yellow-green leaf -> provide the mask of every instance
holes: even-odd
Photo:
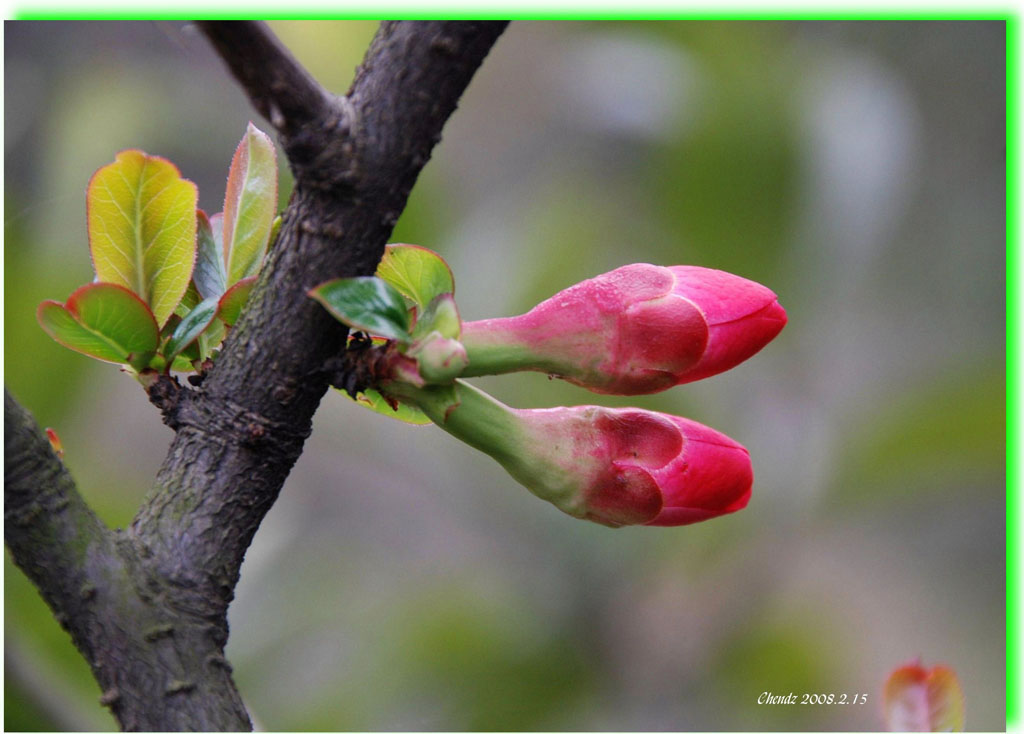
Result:
[[[121,285],[135,293],[152,311],[159,325],[163,325],[174,311],[189,284],[195,260],[197,190],[193,183],[180,177],[178,169],[167,160],[135,150],[127,150],[117,154],[115,162],[98,170],[90,181],[87,192],[87,215],[90,246],[94,267],[99,281]]]
[[[131,365],[138,370],[147,366],[159,345],[159,330],[152,312],[134,293],[119,285],[108,283],[94,283],[79,288],[62,304],[52,301],[45,301],[38,307],[37,318],[42,328],[56,341],[69,348],[100,360]]]
[[[388,244],[376,272],[377,276],[391,285],[418,306],[421,312],[437,295],[454,292],[454,279],[448,264],[440,255],[422,246],[405,244]]]
[[[242,279],[256,275],[266,252],[277,207],[277,175],[276,150],[270,138],[250,123],[234,154],[229,171],[223,214],[223,238],[226,260],[227,284],[231,285]]]
[[[380,393],[370,388],[357,394],[354,402],[375,412],[397,420],[415,425],[425,425],[431,423],[430,419],[416,407],[410,404],[399,402],[395,408]],[[338,392],[348,398],[353,399],[343,390],[338,390]]]
[[[168,335],[177,325],[175,322],[176,317],[180,319],[186,315],[203,299],[196,288],[195,281],[191,280],[184,295],[177,306],[173,315],[162,325],[161,329],[164,336]]]

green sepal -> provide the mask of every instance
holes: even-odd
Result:
[[[309,295],[321,303],[333,316],[353,329],[407,344],[412,340],[409,330],[410,320],[405,301],[400,291],[387,282],[378,277],[359,277],[331,280],[309,291]]]
[[[424,338],[418,341],[407,351],[405,356],[414,363],[415,380],[403,380],[402,375],[396,374],[395,379],[419,386],[427,384],[440,385],[449,384],[463,373],[468,364],[468,358],[464,346],[457,340],[443,337],[439,332],[433,331]]]
[[[417,320],[412,332],[413,339],[419,339],[435,331],[439,332],[445,338],[458,340],[461,335],[461,319],[453,295],[449,293],[442,293],[431,300]]]

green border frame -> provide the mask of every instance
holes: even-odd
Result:
[[[798,9],[777,11],[677,10],[638,9],[625,11],[595,9],[590,11],[555,7],[549,10],[533,10],[511,5],[493,6],[479,10],[460,7],[444,9],[443,5],[428,10],[412,3],[408,7],[386,6],[374,11],[355,9],[332,12],[314,7],[280,11],[196,9],[192,12],[179,6],[153,6],[141,11],[99,6],[88,10],[72,5],[58,5],[15,9],[14,20],[202,20],[221,19],[244,20],[380,20],[384,18],[399,18],[405,20],[500,20],[649,20],[815,21],[896,21],[900,20],[937,21],[999,21],[1014,22],[1015,14],[1003,9],[987,9],[963,12],[940,10],[934,12],[860,9],[804,11]]]
[[[1006,180],[1006,206],[1007,344],[1006,359],[1007,381],[1007,535],[1007,626],[1006,683],[1007,727],[1012,723],[1019,727],[1020,712],[1017,697],[1019,690],[1019,655],[1020,651],[1019,620],[1021,611],[1020,596],[1020,506],[1019,502],[1021,437],[1020,430],[1020,373],[1021,325],[1019,227],[1019,176],[1020,154],[1019,140],[1020,70],[1020,49],[1019,18],[1012,16],[1006,20],[1006,151],[1007,157]]]
[[[315,7],[287,11],[193,10],[176,6],[151,6],[144,11],[97,7],[86,10],[73,5],[55,5],[36,8],[14,7],[14,20],[190,20],[219,19],[304,20],[378,20],[385,16],[414,20],[443,18],[455,20],[507,19],[522,20],[631,20],[808,21],[817,20],[840,21],[1002,21],[1006,23],[1006,351],[1006,480],[1006,716],[1008,729],[1020,728],[1018,699],[1020,638],[1019,634],[1021,549],[1019,534],[1021,526],[1019,495],[1021,472],[1021,394],[1018,380],[1021,366],[1021,325],[1019,229],[1019,169],[1020,41],[1018,12],[1001,9],[960,11],[882,10],[857,9],[813,11],[646,10],[642,8],[628,11],[560,9],[530,10],[508,6],[480,10],[435,8],[429,11],[413,4],[404,9],[390,6],[377,11],[349,10],[330,12]]]

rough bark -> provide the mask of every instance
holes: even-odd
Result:
[[[232,730],[248,724],[248,718],[222,654],[224,640],[215,621],[193,617],[175,607],[175,590],[163,579],[147,574],[131,540],[122,532],[108,530],[81,499],[70,476],[29,414],[5,392],[5,538],[13,559],[33,581],[89,664],[102,690],[100,702],[111,707],[125,730]]]
[[[323,90],[260,23],[203,22],[201,28],[257,108],[276,129],[295,177],[295,188],[279,234],[244,313],[227,340],[215,366],[196,390],[162,378],[149,393],[176,434],[156,480],[127,532],[107,530],[76,494],[72,481],[29,416],[11,399],[4,407],[7,469],[5,535],[13,557],[35,582],[90,664],[115,715],[124,729],[225,730],[249,728],[250,723],[222,654],[227,638],[226,614],[246,550],[301,452],[316,409],[331,380],[337,379],[337,356],[343,352],[348,332],[305,294],[328,278],[372,274],[412,187],[465,88],[506,24],[494,22],[383,22],[347,95],[338,98]]]

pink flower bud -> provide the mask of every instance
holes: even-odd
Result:
[[[633,408],[613,409],[593,406],[516,411],[532,428],[538,447],[547,446],[547,459],[572,478],[574,491],[557,505],[570,514],[611,526],[638,524],[669,526],[691,524],[743,509],[750,499],[753,476],[749,454],[743,446],[711,428],[685,418]],[[559,471],[552,471],[549,476],[559,476]]]
[[[786,313],[771,290],[750,280],[721,271],[694,266],[665,267],[634,263],[582,282],[559,293],[520,316],[465,323],[462,337],[471,363],[463,375],[470,376],[528,369],[548,372],[599,393],[630,395],[651,393],[722,372],[747,359],[767,344],[786,324]]]
[[[611,526],[636,525],[683,525],[710,519],[742,509],[749,500],[753,478],[749,454],[743,446],[708,427],[687,419],[640,409],[585,406],[514,410],[458,379],[452,386],[416,388],[404,383],[393,383],[401,398],[417,404],[439,427],[496,459],[521,484],[570,515]]]

